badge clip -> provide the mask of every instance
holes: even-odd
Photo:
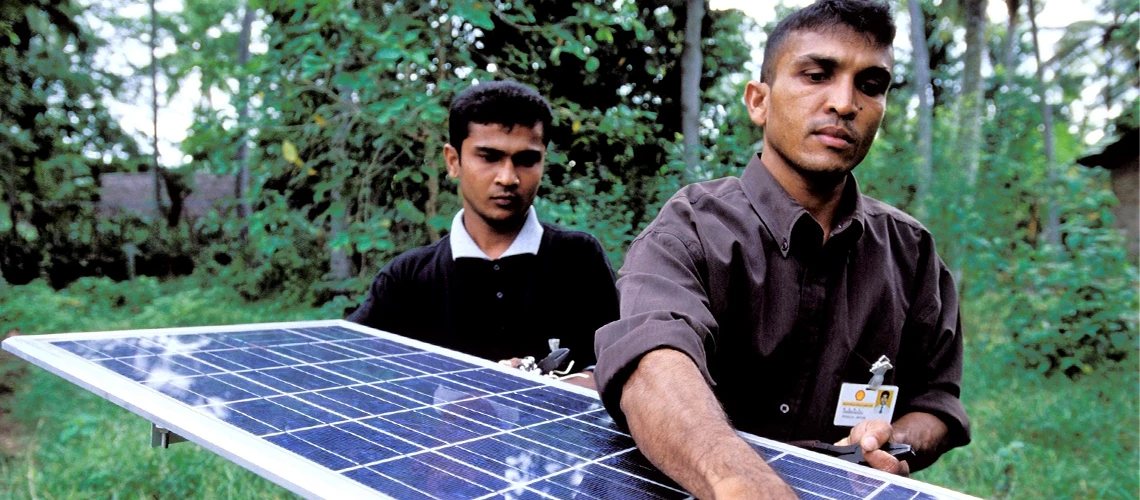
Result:
[[[882,355],[876,362],[871,365],[870,371],[873,375],[867,385],[868,388],[873,389],[877,389],[883,384],[885,372],[893,368],[893,366],[890,362],[888,356]]]

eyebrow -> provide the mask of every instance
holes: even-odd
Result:
[[[802,65],[811,62],[825,69],[830,70],[839,65],[838,60],[833,57],[825,55],[810,53],[798,56],[793,61],[793,65]],[[889,68],[882,66],[872,66],[860,71],[859,73],[876,72],[882,74],[877,76],[891,77],[891,73]]]

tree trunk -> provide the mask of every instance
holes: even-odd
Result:
[[[1036,0],[1028,0],[1028,4],[1034,55],[1036,63],[1036,77],[1041,106],[1044,134],[1043,140],[1045,165],[1048,181],[1046,218],[1044,231],[1046,243],[1053,245],[1055,249],[1061,245],[1059,206],[1057,190],[1057,184],[1059,176],[1055,166],[1054,140],[1052,108],[1047,99],[1047,88],[1038,37],[1038,27],[1036,21]]]
[[[156,45],[157,29],[157,14],[155,0],[149,0],[151,19],[149,47],[151,59],[151,78],[153,125],[152,145],[153,149],[152,162],[154,197],[156,204],[156,211],[163,219],[165,215],[161,192],[162,182],[159,161],[158,118],[157,71]]]
[[[683,50],[681,60],[681,92],[682,130],[686,173],[691,174],[697,172],[700,153],[699,116],[701,106],[700,95],[700,83],[702,70],[701,37],[701,28],[705,12],[705,0],[687,0],[686,19]]]
[[[962,83],[963,84],[960,120],[958,126],[959,134],[958,151],[963,157],[967,174],[967,185],[971,187],[976,186],[980,159],[981,115],[984,102],[983,99],[981,70],[983,55],[985,48],[984,44],[986,0],[962,0],[966,16],[966,41],[967,45]]]
[[[1008,91],[1012,91],[1012,81],[1017,64],[1016,51],[1017,45],[1016,40],[1018,39],[1017,30],[1018,12],[1021,4],[1021,0],[1006,0],[1008,16],[1007,31],[1003,44],[1002,54],[1004,70],[1003,83]]]
[[[916,212],[920,217],[925,215],[925,206],[933,177],[932,127],[933,115],[933,98],[930,72],[928,47],[924,27],[925,22],[921,7],[920,0],[907,0],[911,21],[911,43],[913,50],[913,60],[915,68],[915,87],[919,98],[917,146],[921,161],[916,187]]]
[[[250,178],[248,160],[248,144],[246,131],[248,112],[247,79],[243,73],[239,78],[239,86],[237,108],[237,116],[239,143],[235,158],[237,166],[237,175],[235,180],[234,193],[237,200],[237,215],[242,225],[240,236],[244,243],[248,232],[248,219],[252,212],[252,204],[249,196]],[[247,2],[243,14],[237,49],[237,63],[239,68],[248,62],[250,55],[249,49],[251,38],[252,23],[256,9]]]

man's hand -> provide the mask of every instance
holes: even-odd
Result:
[[[597,392],[597,389],[593,374],[593,371],[584,371],[582,372],[576,373],[560,378],[561,381],[570,384],[580,386]]]
[[[891,440],[895,433],[893,427],[885,421],[877,420],[867,420],[860,423],[853,427],[848,437],[836,443],[836,445],[844,446],[858,443],[863,451],[865,461],[873,468],[906,477],[910,472],[909,464],[905,461],[900,461],[885,451],[878,449]]]

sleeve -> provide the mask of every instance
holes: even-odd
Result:
[[[379,271],[371,283],[367,297],[360,307],[350,314],[346,319],[349,321],[373,328],[388,331],[402,331],[395,322],[406,314],[398,302],[398,298],[402,296],[399,290],[400,282],[395,261],[392,261]]]
[[[618,281],[620,304],[620,319],[599,329],[594,342],[598,363],[595,377],[603,403],[619,425],[625,428],[626,422],[620,408],[621,392],[626,381],[644,355],[653,350],[668,348],[685,353],[692,359],[710,386],[715,385],[707,369],[706,346],[713,346],[718,327],[710,308],[706,286],[703,253],[693,230],[691,208],[685,201],[674,199],[664,207],[655,222],[632,243]]]
[[[900,346],[900,364],[896,378],[900,383],[900,409],[905,413],[918,411],[934,414],[948,426],[950,447],[964,446],[970,442],[970,421],[960,398],[963,361],[963,337],[957,291],[952,273],[936,254],[932,239],[927,235],[922,244],[916,295],[913,303],[916,314],[907,319]]]
[[[575,363],[575,370],[581,370],[596,364],[596,358],[594,349],[595,333],[598,329],[609,323],[618,319],[619,311],[618,297],[613,270],[608,258],[600,244],[595,238],[587,235],[582,245],[582,255],[587,256],[583,259],[578,290],[576,294],[581,297],[581,309],[569,312],[570,320],[576,323],[574,327],[575,337],[565,347],[570,347]]]

